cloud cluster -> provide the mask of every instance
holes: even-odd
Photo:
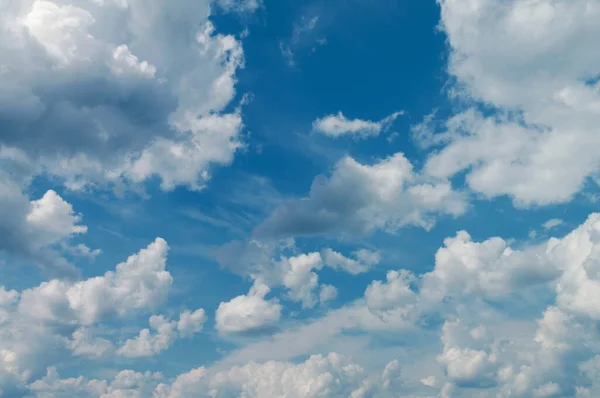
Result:
[[[69,188],[80,189],[88,185],[125,180],[140,182],[155,175],[161,177],[163,189],[171,189],[178,184],[200,189],[208,179],[211,165],[230,163],[236,150],[241,147],[240,134],[242,123],[239,111],[221,113],[235,96],[235,73],[244,63],[242,45],[232,36],[216,34],[209,20],[211,1],[169,3],[138,1],[97,2],[37,0],[23,3],[5,2],[0,39],[0,48],[4,54],[0,76],[0,126],[5,133],[0,141],[2,157],[7,163],[28,163],[31,175],[44,171],[63,178]]]
[[[8,395],[17,393],[27,381],[38,376],[46,367],[69,359],[71,355],[78,357],[101,357],[113,351],[113,345],[109,340],[93,335],[96,325],[114,318],[124,318],[153,311],[165,302],[172,283],[172,276],[165,270],[168,245],[163,239],[159,238],[138,253],[130,256],[126,261],[117,265],[115,271],[108,271],[103,275],[76,282],[72,282],[56,279],[44,282],[38,286],[18,292],[0,289],[0,366],[0,388]],[[203,319],[203,310],[199,313],[183,314],[180,320],[182,334],[197,330]]]
[[[170,321],[161,315],[152,315],[149,320],[150,328],[155,332],[153,335],[150,329],[142,329],[137,337],[126,340],[123,344],[116,352],[119,355],[132,358],[153,356],[167,349],[172,345],[174,341],[180,337],[191,337],[193,334],[201,331],[206,320],[206,315],[204,309],[199,309],[193,312],[187,310],[180,315],[179,321]]]
[[[488,197],[507,195],[522,206],[567,202],[585,186],[600,169],[600,158],[594,149],[599,143],[598,124],[600,120],[600,87],[596,77],[600,75],[599,56],[594,50],[596,37],[600,29],[596,21],[600,15],[600,9],[595,1],[585,0],[566,1],[560,0],[527,1],[477,0],[463,1],[438,0],[441,10],[441,27],[447,36],[450,49],[448,70],[457,83],[454,94],[474,105],[447,121],[443,148],[429,156],[425,171],[439,177],[448,177],[466,170],[466,182],[471,189]],[[482,106],[496,111],[483,113]]]
[[[147,396],[170,398],[200,397],[223,398],[246,397],[250,398],[267,397],[280,397],[301,398],[331,396],[345,396],[353,398],[363,398],[377,392],[383,397],[387,397],[386,391],[398,377],[399,365],[397,361],[390,362],[384,370],[379,381],[368,381],[363,369],[349,358],[335,353],[326,355],[314,355],[300,364],[272,361],[260,364],[253,363],[223,371],[214,371],[204,368],[198,368],[180,375],[167,384],[160,373],[138,373],[131,371],[121,371],[112,381],[100,380],[88,380],[84,378],[60,379],[56,369],[49,368],[46,376],[30,385],[30,389],[41,397],[69,397],[88,396],[92,397]]]
[[[401,152],[372,164],[362,164],[350,157],[345,157],[338,162],[329,177],[319,176],[313,182],[308,197],[287,202],[280,206],[261,224],[255,229],[255,235],[261,237],[279,237],[332,234],[353,235],[366,233],[379,229],[394,231],[404,226],[416,226],[428,229],[435,225],[435,217],[438,213],[454,216],[462,215],[467,206],[462,194],[453,190],[447,181],[429,181],[414,171],[412,165]]]

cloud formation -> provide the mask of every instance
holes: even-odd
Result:
[[[313,131],[334,138],[338,138],[346,135],[364,139],[369,137],[376,136],[383,132],[387,131],[393,123],[404,112],[396,112],[377,122],[358,119],[348,119],[340,112],[337,114],[331,114],[315,120],[313,123]]]

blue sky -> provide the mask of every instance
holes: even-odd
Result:
[[[600,219],[598,215],[600,91],[600,57],[595,50],[600,4],[597,0],[456,0],[392,1],[148,0],[0,1],[7,9],[0,22],[0,157],[0,397],[354,397],[592,397],[600,395],[598,328],[600,294]]]

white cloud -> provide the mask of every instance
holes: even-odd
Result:
[[[547,252],[551,249],[551,245],[534,246],[526,250],[519,251],[511,249],[502,238],[491,238],[483,242],[473,242],[469,234],[465,231],[461,231],[453,238],[445,238],[443,247],[436,252],[436,265],[433,271],[424,275],[421,296],[428,301],[438,302],[447,297],[460,297],[468,295],[473,295],[490,299],[501,299],[530,286],[538,285],[554,280],[559,274],[558,268],[548,260]]]
[[[0,388],[8,395],[22,395],[22,389],[27,382],[40,376],[47,366],[57,366],[75,358],[106,359],[114,352],[114,345],[107,337],[111,333],[98,325],[116,318],[125,320],[138,314],[145,314],[162,305],[170,288],[172,279],[169,272],[165,270],[167,246],[165,240],[159,239],[117,266],[115,271],[109,271],[102,276],[94,277],[78,282],[54,279],[20,292],[1,290],[0,321]]]
[[[366,272],[381,261],[380,253],[369,251],[365,249],[361,249],[353,253],[356,259],[353,259],[346,257],[340,253],[328,248],[321,251],[321,255],[326,266],[330,267],[333,269],[340,269],[352,275],[357,275]]]
[[[442,328],[442,340],[444,344],[443,353],[436,358],[444,366],[448,378],[457,385],[467,387],[488,387],[494,383],[498,366],[498,359],[493,347],[487,347],[484,345],[473,349],[471,345],[477,345],[472,341],[467,342],[464,348],[465,338],[469,333],[459,321],[453,322],[446,321]]]
[[[549,230],[559,226],[563,224],[563,220],[556,218],[552,219],[551,219],[542,224],[542,226],[545,230]]]
[[[555,0],[531,1],[473,0],[469,1],[439,0],[442,12],[441,27],[447,35],[450,48],[449,72],[457,81],[455,94],[474,103],[473,107],[449,120],[446,125],[448,144],[429,158],[425,169],[435,176],[446,177],[466,170],[466,181],[470,188],[489,197],[510,195],[519,206],[540,205],[569,201],[600,168],[600,158],[594,148],[599,145],[598,123],[600,119],[600,85],[590,82],[600,74],[598,54],[593,50],[599,30],[596,21],[600,15],[600,10],[592,0],[565,1]],[[498,109],[496,115],[486,116],[475,110],[479,103]]]
[[[364,295],[368,308],[375,311],[382,311],[389,310],[394,308],[410,306],[414,305],[417,299],[416,293],[411,288],[409,284],[415,280],[414,274],[404,270],[399,271],[388,271],[386,278],[386,282],[377,281],[373,281],[367,288]]]
[[[133,358],[146,357],[153,356],[168,349],[178,338],[190,338],[196,333],[202,331],[206,319],[206,315],[204,309],[199,309],[192,312],[187,309],[181,313],[178,321],[170,320],[161,315],[154,315],[150,317],[149,322],[150,328],[142,329],[134,339],[127,339],[119,348],[116,353],[121,356]]]
[[[315,306],[317,302],[316,290],[318,287],[318,275],[312,270],[320,270],[323,266],[322,260],[319,253],[310,253],[288,258],[282,258],[280,265],[282,268],[282,284],[288,289],[288,296],[291,300],[301,302],[304,308],[311,308]]]
[[[26,217],[27,224],[31,229],[36,248],[40,248],[45,246],[49,246],[69,236],[87,232],[87,226],[77,224],[81,221],[81,216],[74,213],[71,204],[63,200],[54,190],[48,190],[41,199],[32,201],[30,210]]]
[[[124,262],[117,265],[115,272],[109,271],[104,276],[91,278],[66,287],[65,291],[61,292],[64,296],[60,298],[81,324],[91,324],[109,315],[116,314],[124,316],[135,310],[142,309],[153,309],[162,303],[166,298],[172,283],[172,278],[169,272],[165,270],[168,247],[166,241],[158,237],[154,242],[137,254],[131,256]],[[44,295],[42,290],[34,289],[23,293],[23,299],[21,304],[26,306],[33,302],[39,302]],[[59,281],[55,285],[61,285]]]
[[[171,3],[130,1],[105,1],[65,3],[57,0],[38,0],[8,7],[1,17],[4,28],[0,34],[0,49],[4,55],[0,77],[0,127],[7,132],[0,140],[3,160],[12,168],[17,161],[9,152],[21,151],[20,161],[27,163],[33,175],[45,172],[58,176],[68,188],[76,189],[109,183],[141,182],[155,175],[162,179],[164,190],[182,184],[199,190],[208,180],[212,166],[229,164],[242,144],[242,124],[240,112],[223,113],[235,96],[236,72],[245,65],[241,43],[232,36],[218,34],[208,19],[212,2],[207,0],[191,3],[179,0]],[[222,1],[222,5],[244,12],[253,12],[260,3],[256,1]],[[174,167],[178,161],[186,166]]]
[[[379,121],[375,122],[366,120],[356,119],[348,119],[340,112],[333,114],[318,119],[313,122],[313,131],[329,136],[333,138],[338,138],[345,135],[354,136],[360,138],[367,138],[371,136],[376,136],[383,132],[387,131],[393,123],[403,112],[396,112]]]
[[[182,337],[190,337],[194,334],[202,331],[204,324],[207,319],[205,311],[202,309],[198,309],[193,312],[186,310],[180,314],[179,322],[178,320],[177,325],[177,329]]]
[[[143,374],[128,370],[120,372],[113,380],[90,380],[83,377],[61,380],[55,368],[49,368],[45,377],[29,385],[29,389],[41,397],[70,397],[89,396],[93,397],[150,396],[169,398],[197,397],[230,398],[242,396],[250,398],[273,398],[277,397],[302,398],[332,396],[365,397],[359,394],[368,383],[363,369],[348,357],[334,353],[323,355],[314,355],[300,363],[270,361],[263,363],[251,363],[221,371],[216,371],[200,367],[179,375],[171,382],[166,382],[161,374],[147,372]],[[392,362],[386,368],[382,377],[384,383],[394,378],[397,371],[397,362]]]
[[[112,352],[114,348],[112,343],[109,340],[93,336],[92,332],[89,328],[81,327],[72,333],[72,340],[68,341],[67,345],[71,349],[74,356],[98,357],[102,357]]]
[[[364,165],[349,157],[345,157],[337,163],[330,177],[320,176],[314,179],[308,198],[289,201],[278,207],[255,231],[255,236],[268,237],[329,234],[336,232],[345,235],[363,234],[378,229],[393,231],[408,225],[430,228],[435,224],[435,217],[438,213],[458,216],[466,210],[466,204],[462,194],[452,190],[449,183],[442,181],[433,182],[425,180],[413,171],[413,167],[403,154],[398,153],[371,165]]]
[[[45,377],[30,384],[28,388],[40,398],[95,397],[138,397],[151,396],[155,387],[163,378],[162,374],[148,372],[144,373],[140,373],[129,370],[120,371],[110,382],[103,380],[88,380],[83,377],[65,379],[61,379],[55,367],[49,367]]]
[[[331,301],[337,298],[338,292],[337,288],[334,286],[326,284],[322,284],[320,288],[319,295],[319,302],[324,303]]]
[[[117,350],[117,354],[126,357],[146,357],[155,355],[167,349],[177,338],[177,331],[176,333],[177,322],[173,321],[168,321],[165,317],[153,315],[149,321],[150,326],[155,333],[154,334],[148,329],[142,329],[136,338],[126,340],[122,346]]]
[[[17,257],[24,257],[50,271],[63,274],[68,273],[73,275],[76,269],[59,255],[65,251],[76,255],[80,253],[78,249],[85,247],[90,255],[97,252],[81,244],[72,247],[70,241],[74,238],[87,232],[87,226],[81,224],[82,215],[75,212],[72,206],[53,190],[49,190],[39,199],[31,200],[22,193],[22,187],[0,171],[0,231],[3,237],[0,241],[0,250]]]
[[[281,317],[282,306],[277,299],[272,299],[266,300],[265,297],[269,292],[270,288],[263,284],[255,283],[251,288],[247,295],[241,295],[234,298],[227,302],[221,302],[216,311],[215,318],[217,330],[222,333],[240,333],[258,331],[266,327],[273,326]]]

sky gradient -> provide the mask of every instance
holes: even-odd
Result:
[[[0,397],[302,398],[307,397],[566,397],[600,397],[600,202],[600,52],[600,0],[171,0],[0,0],[0,223]]]

